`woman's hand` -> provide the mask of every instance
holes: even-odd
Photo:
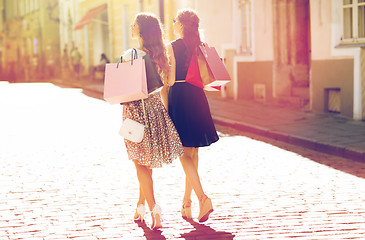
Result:
[[[161,99],[162,102],[166,110],[168,111],[168,96],[169,86],[165,84],[161,89],[160,93]]]

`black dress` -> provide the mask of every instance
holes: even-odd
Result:
[[[168,110],[170,117],[174,123],[181,140],[184,147],[200,147],[207,146],[219,140],[211,115],[208,102],[204,90],[186,82],[177,82],[169,89],[168,98]],[[187,49],[183,39],[179,39],[172,42],[172,47],[174,52],[176,63],[176,81],[185,80],[191,56],[186,56]]]

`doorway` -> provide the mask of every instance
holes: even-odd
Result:
[[[274,46],[274,62],[273,77],[274,81],[273,85],[273,95],[277,98],[283,97],[302,98],[304,102],[309,102],[309,87],[310,54],[310,11],[309,0],[273,0]]]

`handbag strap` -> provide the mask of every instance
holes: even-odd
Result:
[[[143,115],[145,121],[146,119],[146,114],[145,110],[144,99],[141,100],[142,104],[143,111],[144,117]]]

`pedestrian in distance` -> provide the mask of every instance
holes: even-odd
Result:
[[[183,155],[183,148],[178,134],[174,125],[162,103],[160,96],[158,92],[153,92],[149,94],[147,99],[134,101],[123,104],[123,119],[129,118],[145,125],[144,139],[140,143],[124,140],[129,158],[134,161],[140,186],[139,191],[139,198],[134,218],[137,221],[143,221],[146,212],[145,205],[146,200],[151,213],[152,221],[151,229],[156,229],[161,227],[161,207],[155,203],[152,174],[152,169],[171,163],[175,159]],[[157,17],[152,14],[146,13],[140,13],[136,15],[134,22],[131,27],[132,38],[137,38],[139,45],[137,52],[138,58],[148,54],[157,72],[163,81],[167,81],[169,70],[168,58],[162,35],[162,30],[161,25]],[[129,49],[125,53],[122,58],[127,61],[131,60],[133,49]]]
[[[63,48],[62,63],[61,61],[62,67],[62,76],[65,80],[66,79],[69,77],[69,60],[67,46],[66,44],[64,50]]]
[[[78,49],[78,47],[74,47],[71,53],[71,61],[73,68],[75,74],[77,79],[79,79],[80,71],[81,60],[82,56]]]
[[[110,62],[105,53],[102,53],[100,56],[99,66],[98,64],[96,67],[96,69],[100,71],[105,71],[105,66],[107,63],[111,63]]]
[[[190,219],[192,218],[191,207],[191,194],[193,189],[199,201],[200,211],[198,218],[199,222],[203,222],[208,220],[210,213],[214,211],[211,199],[207,197],[203,190],[198,172],[198,153],[199,147],[208,146],[219,140],[211,115],[207,99],[203,89],[192,85],[185,81],[191,57],[196,48],[202,44],[199,33],[199,18],[196,11],[186,9],[180,10],[174,20],[174,32],[181,37],[167,45],[167,48],[171,66],[169,76],[168,102],[166,104],[166,97],[161,98],[165,101],[164,105],[168,107],[168,111],[171,118],[174,123],[184,147],[184,154],[180,159],[183,168],[186,175],[185,190],[181,212],[182,216]]]
[[[105,53],[102,53],[100,56],[99,64],[94,67],[93,68],[93,79],[95,79],[96,72],[103,72],[101,73],[105,74],[105,70],[106,66],[107,63],[111,63],[110,62]],[[105,76],[104,74],[103,78],[103,80]]]

